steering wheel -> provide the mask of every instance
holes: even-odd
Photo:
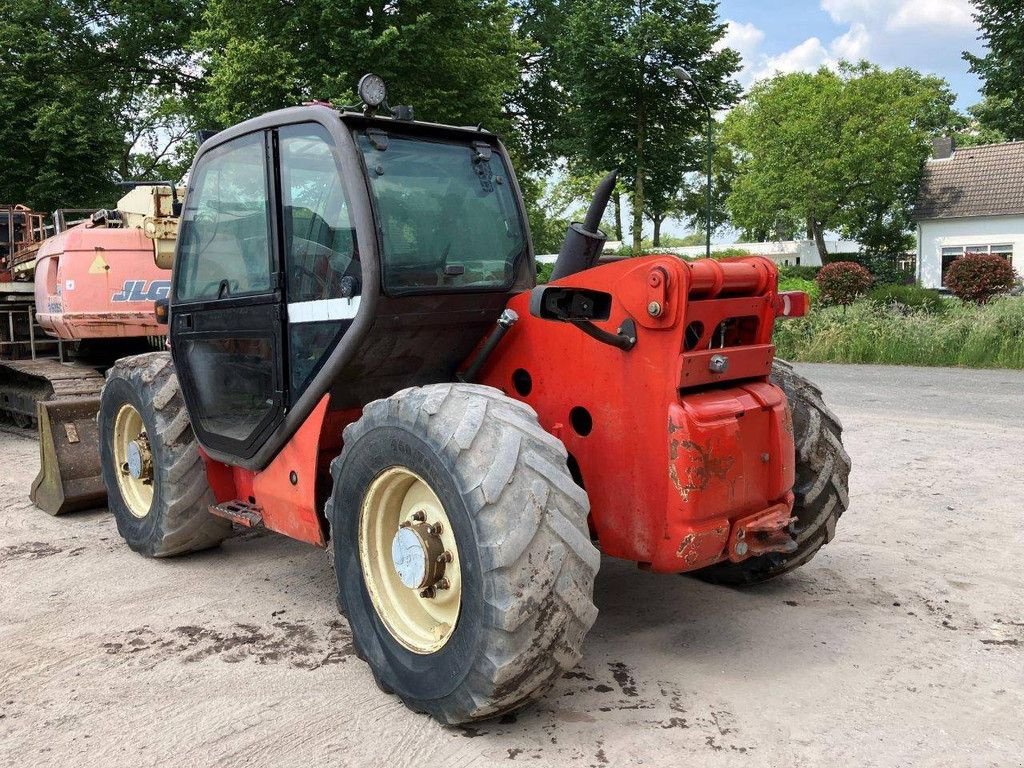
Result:
[[[322,296],[326,297],[330,289],[331,276],[335,273],[331,272],[326,275],[319,275],[312,270],[302,265],[295,264],[293,267],[294,272],[301,276],[305,276],[312,279],[316,289]],[[308,291],[303,291],[304,294],[308,294]]]

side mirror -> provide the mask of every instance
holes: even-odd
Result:
[[[530,304],[530,314],[537,318],[571,323],[596,340],[628,352],[637,342],[636,325],[631,318],[625,319],[614,335],[596,326],[593,322],[609,320],[611,312],[612,294],[588,289],[554,286],[537,286],[531,291]]]
[[[565,288],[554,286],[538,286],[531,291],[530,312],[534,317],[568,322],[609,320],[611,307],[611,294],[587,289]]]

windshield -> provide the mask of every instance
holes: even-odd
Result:
[[[392,295],[413,292],[452,292],[464,290],[499,290],[511,287],[517,261],[526,249],[526,236],[508,173],[498,153],[466,144],[420,140],[370,131],[355,134],[362,151],[374,201],[382,254],[382,268],[385,291]]]

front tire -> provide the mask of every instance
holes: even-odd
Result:
[[[358,654],[368,662],[381,689],[399,695],[407,706],[451,725],[506,713],[538,697],[580,659],[584,637],[598,615],[591,596],[600,558],[588,535],[586,494],[572,481],[563,444],[541,428],[532,409],[486,386],[448,384],[409,389],[367,405],[360,420],[345,429],[343,454],[331,464],[335,488],[327,509],[332,528],[340,604],[346,609]],[[438,556],[432,547],[450,553],[443,570],[423,575]],[[401,554],[406,543],[414,554],[408,560]],[[386,545],[394,540],[397,554],[390,556]],[[438,524],[437,542],[430,543]]]
[[[785,391],[791,410],[796,451],[796,475],[794,487],[797,549],[789,554],[770,553],[750,558],[739,563],[723,562],[694,572],[695,576],[711,583],[738,586],[760,583],[783,575],[807,563],[820,549],[834,537],[837,522],[849,504],[848,490],[851,461],[842,443],[842,427],[838,418],[824,403],[820,389],[804,377],[797,374],[789,363],[776,360],[773,365],[771,381]]]
[[[149,557],[166,557],[216,546],[231,533],[231,522],[209,514],[209,506],[215,502],[182,397],[169,352],[155,352],[118,360],[109,371],[101,396],[99,415],[100,450],[104,483],[119,532],[131,549]]]

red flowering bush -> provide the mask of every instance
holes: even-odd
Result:
[[[982,304],[986,303],[996,295],[1009,292],[1015,285],[1015,273],[1010,263],[1001,256],[978,253],[969,253],[952,261],[946,273],[945,280],[946,286],[954,295],[962,300]]]
[[[815,280],[819,288],[819,298],[823,304],[840,305],[849,305],[868,292],[872,284],[872,277],[869,271],[863,266],[854,262],[835,262],[823,266],[818,273]]]

